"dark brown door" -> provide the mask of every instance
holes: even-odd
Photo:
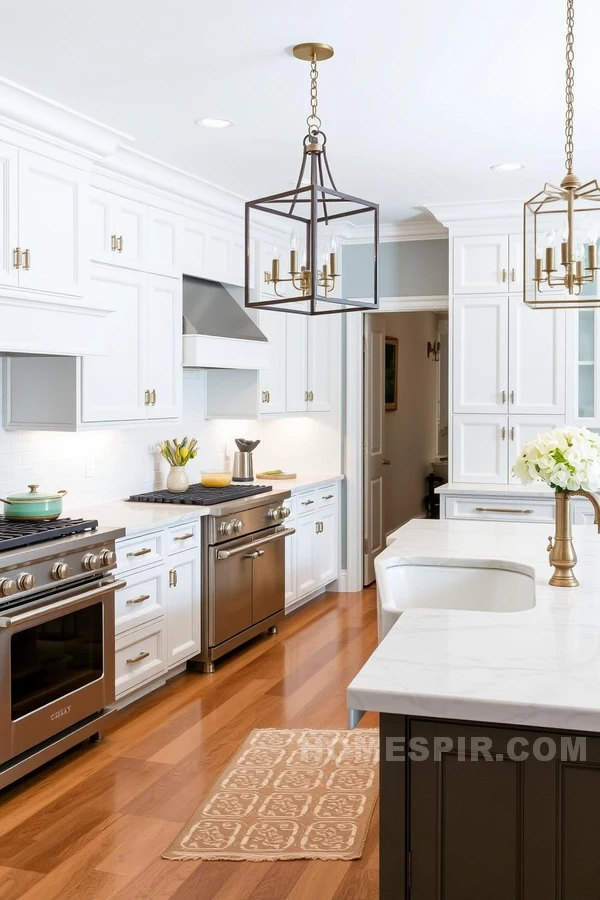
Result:
[[[214,591],[214,616],[211,625],[211,646],[219,645],[252,625],[252,574],[253,560],[250,555],[241,554],[225,559],[216,559],[214,564],[215,568]]]
[[[285,538],[282,538],[258,547],[256,551],[259,555],[254,559],[253,568],[254,575],[253,588],[253,622],[257,623],[283,610],[285,599]]]

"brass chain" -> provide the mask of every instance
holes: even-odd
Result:
[[[307,119],[307,123],[309,134],[317,134],[321,126],[321,120],[317,113],[318,96],[317,95],[317,85],[318,73],[316,59],[314,56],[311,62],[310,77],[310,98],[311,112]]]
[[[566,86],[565,91],[566,107],[565,130],[565,148],[566,158],[565,165],[568,172],[573,173],[573,154],[574,150],[573,143],[574,97],[574,0],[567,0],[567,24],[566,47]]]

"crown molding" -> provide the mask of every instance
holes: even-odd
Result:
[[[380,226],[379,243],[406,241],[437,240],[448,238],[448,231],[440,222],[436,222],[400,223],[385,223]],[[369,226],[356,226],[348,224],[347,228],[342,232],[341,236],[346,244],[361,244],[373,242],[373,228]]]
[[[106,125],[0,76],[0,118],[3,124],[11,128],[75,150],[80,153],[93,159],[99,159],[114,154],[118,147],[124,143],[134,140],[130,135]]]
[[[483,220],[520,219],[523,213],[523,205],[526,199],[513,199],[509,200],[482,201],[446,204],[426,204],[425,208],[434,215],[437,220],[447,228],[464,225],[468,223],[477,223]]]

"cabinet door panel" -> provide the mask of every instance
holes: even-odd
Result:
[[[19,151],[19,246],[30,251],[30,269],[20,268],[19,281],[20,286],[40,291],[79,296],[87,292],[89,269],[88,220],[89,200],[89,185],[87,173],[68,165],[25,151]]]
[[[335,506],[321,509],[318,515],[319,530],[315,538],[315,576],[317,585],[325,585],[335,580],[339,574],[338,558],[339,554],[338,521],[337,510]]]
[[[331,360],[332,356],[331,345],[333,328],[339,325],[339,318],[336,323],[332,323],[333,316],[321,316],[308,319],[308,385],[309,397],[308,410],[315,412],[330,411]]]
[[[512,469],[525,443],[538,435],[565,425],[565,420],[564,416],[547,417],[535,416],[511,416],[509,420],[509,480],[516,483],[521,483],[512,474]]]
[[[182,369],[182,348],[181,282],[177,279],[158,276],[148,276],[147,309],[147,388],[153,392],[153,402],[148,408],[148,418],[178,418],[181,413]]]
[[[507,411],[508,371],[508,297],[471,298],[463,297],[455,299],[453,315],[454,335],[454,413],[499,413]]]
[[[286,410],[286,326],[288,315],[280,312],[260,310],[259,326],[268,339],[269,344],[271,368],[259,370],[260,409],[261,414],[281,414]]]
[[[147,224],[148,230],[148,261],[147,270],[153,272],[169,276],[177,274],[177,218],[165,211],[149,207]]]
[[[561,415],[565,413],[566,353],[565,328],[565,310],[533,310],[524,304],[520,296],[510,297],[509,317],[509,412],[518,414]]]
[[[92,273],[92,297],[113,310],[109,319],[108,356],[86,357],[82,359],[82,422],[133,421],[146,418],[146,407],[144,402],[146,363],[147,320],[146,315],[146,276],[113,268],[97,267]]]
[[[205,257],[206,253],[206,226],[202,223],[190,218],[180,218],[178,230],[178,269],[185,274],[197,277],[206,277]]]
[[[508,443],[507,439],[508,421],[506,417],[498,416],[454,416],[452,441],[453,451],[452,459],[453,473],[452,480],[457,482],[488,483],[503,484],[508,482]]]
[[[277,315],[288,316],[292,319],[286,329],[286,408],[288,412],[305,412],[307,408],[307,376],[308,364],[307,359],[308,341],[307,334],[308,324],[305,316],[282,313],[274,313]]]
[[[298,519],[296,537],[297,559],[297,593],[299,598],[311,592],[316,587],[315,570],[315,519],[311,516]]]
[[[92,260],[112,264],[117,262],[117,251],[113,241],[113,216],[114,196],[108,192],[93,188],[90,192],[90,255]]]
[[[116,264],[143,271],[147,269],[147,207],[135,201],[115,196],[113,211],[113,226],[115,233],[121,241],[122,248],[119,252],[113,253],[111,261]]]
[[[508,283],[510,292],[519,292],[522,298],[523,284],[523,236],[520,234],[511,234],[509,237],[509,275]]]
[[[473,293],[502,293],[508,291],[508,248],[509,240],[507,235],[460,237],[454,238],[453,247],[453,271],[454,293],[458,294]]]
[[[167,663],[170,667],[200,652],[200,608],[201,598],[200,575],[200,555],[197,548],[174,556],[168,560],[169,569],[168,578],[169,584],[167,596],[167,644],[168,650]]]
[[[18,245],[18,206],[17,202],[18,188],[18,150],[11,145],[0,143],[0,284],[11,286],[16,286],[18,282],[19,269],[14,267],[14,251]]]

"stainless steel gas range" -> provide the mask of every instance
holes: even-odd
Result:
[[[189,667],[199,666],[205,673],[214,671],[214,661],[252,638],[266,631],[277,633],[277,622],[284,616],[285,594],[285,538],[293,534],[295,529],[285,527],[285,519],[291,514],[284,502],[292,495],[289,490],[273,491],[271,487],[259,485],[233,486],[221,489],[208,489],[195,484],[180,496],[163,490],[130,497],[133,501],[210,507],[210,514],[202,518],[202,596],[201,653],[188,663]]]
[[[115,540],[124,535],[124,529],[99,530],[95,521],[63,519],[44,523],[19,523],[0,518],[0,789],[85,739],[100,739],[114,700],[114,592],[123,585],[110,572],[116,566]]]

